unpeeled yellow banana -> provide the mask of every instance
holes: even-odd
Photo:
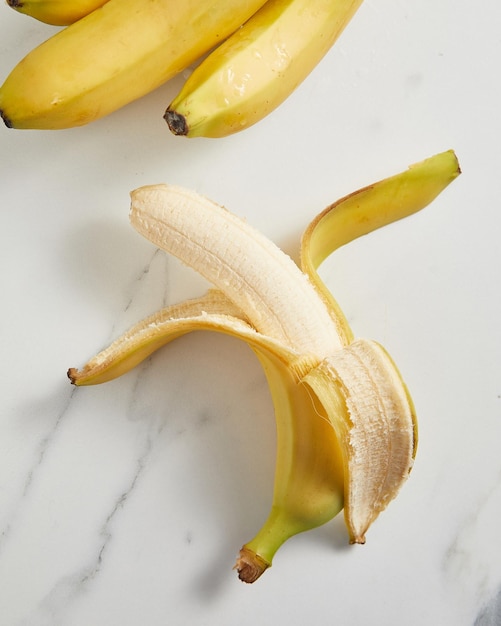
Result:
[[[48,129],[60,129],[83,125],[100,118],[153,90],[185,68],[234,31],[263,4],[265,0],[249,0],[234,2],[223,0],[110,0],[102,7],[59,32],[30,52],[13,70],[0,88],[0,113],[7,126],[15,128]]]
[[[311,72],[332,46],[362,3],[362,0],[270,0],[237,31],[210,54],[192,73],[179,93],[167,109],[164,116],[171,131],[175,134],[188,136],[221,137],[240,131],[258,122],[282,103]]]
[[[107,0],[7,0],[8,4],[13,8],[19,12],[30,16],[42,22],[53,25],[60,26],[65,26],[75,22],[87,15],[104,4]]]
[[[301,247],[301,269],[272,242],[226,210],[196,193],[177,187],[159,184],[138,189],[131,193],[131,224],[145,237],[199,271],[217,287],[200,298],[169,307],[139,323],[78,370],[73,368],[67,372],[74,385],[90,385],[105,382],[124,374],[162,346],[187,332],[204,329],[226,333],[246,341],[261,361],[272,393],[277,424],[277,450],[274,495],[270,515],[254,538],[243,546],[236,564],[240,579],[253,583],[271,564],[277,550],[289,537],[329,521],[343,508],[351,542],[364,543],[367,529],[398,492],[412,468],[417,439],[416,417],[409,393],[391,358],[379,344],[365,339],[354,339],[345,318],[316,272],[319,264],[339,246],[386,224],[416,212],[433,200],[460,172],[455,154],[450,150],[412,166],[409,170],[363,189],[331,205],[310,224],[303,237]]]
[[[331,47],[361,4],[361,0],[249,0],[233,3],[211,0],[176,2],[167,0],[7,0],[12,7],[48,23],[69,26],[33,50],[14,68],[0,88],[0,114],[9,128],[60,129],[83,125],[100,118],[155,89],[215,47],[214,51],[194,72],[164,115],[173,133],[191,136],[220,137],[243,129],[257,122],[279,105],[305,78]]]

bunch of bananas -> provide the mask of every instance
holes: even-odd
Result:
[[[23,129],[62,129],[83,125],[103,117],[152,91],[209,53],[193,72],[179,94],[167,108],[164,116],[172,133],[189,136],[221,137],[247,128],[261,119],[283,102],[314,68],[331,47],[361,4],[361,0],[236,0],[94,0],[7,0],[13,8],[47,23],[66,26],[28,54],[11,72],[0,89],[0,114],[8,127]]]
[[[273,398],[277,427],[276,481],[271,511],[259,533],[241,549],[236,566],[241,580],[252,583],[270,566],[277,550],[289,537],[328,522],[343,508],[351,542],[364,543],[366,530],[398,492],[412,468],[417,439],[416,421],[411,398],[392,360],[377,342],[354,338],[345,317],[317,273],[318,266],[337,248],[386,224],[415,213],[431,202],[460,172],[455,154],[451,150],[430,158],[397,175],[360,190],[333,204],[312,221],[302,237],[300,267],[263,235],[225,209],[189,190],[166,185],[152,185],[131,192],[131,224],[145,237],[198,271],[216,287],[200,298],[165,308],[139,323],[79,369],[71,368],[67,374],[75,385],[91,385],[106,382],[124,374],[168,342],[193,330],[209,330],[229,334],[247,342],[262,363]]]

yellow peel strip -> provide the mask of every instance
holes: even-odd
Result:
[[[328,256],[345,244],[386,225],[404,218],[423,209],[449,185],[460,173],[458,161],[454,152],[450,150],[438,154],[411,166],[408,170],[363,188],[335,202],[318,215],[308,226],[303,235],[301,245],[301,267],[308,276],[330,308],[333,317],[337,323],[339,332],[343,332],[346,344],[354,338],[342,311],[317,273],[317,269]]]

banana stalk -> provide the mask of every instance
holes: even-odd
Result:
[[[265,0],[248,0],[232,3],[222,0],[187,0],[183,2],[172,0],[110,0],[99,9],[59,32],[33,50],[14,68],[0,88],[0,114],[8,127],[23,129],[63,129],[87,124],[110,113],[152,91],[184,69],[233,32],[263,4]]]
[[[32,17],[40,21],[51,25],[62,26],[69,25],[79,20],[104,4],[107,0],[7,0],[9,6],[21,13]]]
[[[362,3],[362,0],[269,0],[262,8],[228,39],[211,53],[193,72],[179,93],[166,110],[164,117],[173,134],[189,136],[222,137],[245,129],[262,119],[282,103],[311,72],[333,45]]]
[[[301,243],[301,270],[276,245],[225,209],[191,191],[165,185],[146,186],[131,193],[131,224],[151,241],[193,267],[217,287],[200,298],[166,308],[139,323],[79,369],[71,368],[67,374],[74,385],[90,385],[108,381],[126,373],[157,349],[183,334],[197,330],[210,330],[229,334],[247,342],[263,365],[272,395],[277,425],[277,451],[273,504],[268,518],[255,537],[243,546],[235,566],[242,581],[253,582],[271,565],[276,552],[289,537],[330,521],[343,507],[350,541],[364,544],[367,529],[399,491],[412,468],[417,444],[416,416],[410,395],[393,361],[378,343],[364,339],[354,339],[343,314],[316,272],[319,265],[333,250],[357,237],[420,210],[434,199],[460,172],[456,156],[451,150],[427,159],[404,172],[363,189],[331,205],[307,227]]]

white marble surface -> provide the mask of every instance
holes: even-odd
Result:
[[[501,90],[497,75],[501,49],[499,2],[455,0],[367,0],[335,48],[291,99],[259,125],[227,140],[186,140],[169,135],[162,119],[163,110],[181,83],[181,78],[115,114],[86,128],[51,133],[0,129],[1,236],[0,595],[0,624],[7,626],[130,626],[252,624],[430,626],[489,626],[501,624],[501,412],[500,197],[499,157]],[[238,549],[262,525],[270,503],[274,460],[274,427],[271,403],[261,370],[244,344],[221,336],[194,334],[174,343],[127,376],[102,387],[73,389],[65,377],[68,366],[78,366],[133,322],[164,304],[203,292],[204,282],[143,240],[128,225],[128,192],[139,185],[166,181],[194,188],[241,214],[295,256],[301,230],[319,210],[342,195],[448,147],[456,149],[464,174],[425,212],[346,247],[325,266],[323,275],[358,333],[381,341],[396,359],[413,393],[420,419],[420,446],[414,471],[400,496],[370,529],[366,546],[348,546],[341,519],[289,541],[278,553],[272,569],[252,587],[239,582],[232,568]],[[6,6],[0,7],[0,77],[54,29],[18,15]]]

